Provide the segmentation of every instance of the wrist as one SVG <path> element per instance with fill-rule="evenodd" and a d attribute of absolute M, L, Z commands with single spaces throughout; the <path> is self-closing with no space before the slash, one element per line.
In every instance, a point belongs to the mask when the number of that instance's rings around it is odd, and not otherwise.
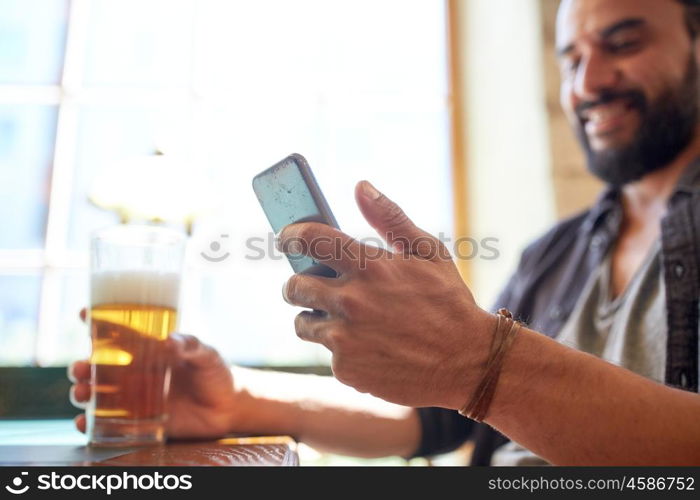
<path fill-rule="evenodd" d="M 254 375 L 253 370 L 236 366 L 231 366 L 231 372 L 233 379 L 233 393 L 231 399 L 231 408 L 229 412 L 229 426 L 232 432 L 255 432 L 254 425 L 255 419 L 253 413 L 255 406 L 255 398 L 254 393 L 250 389 L 250 380 Z"/>
<path fill-rule="evenodd" d="M 234 379 L 234 407 L 231 412 L 231 427 L 234 432 L 239 432 L 259 434 L 279 434 L 290 435 L 297 438 L 301 435 L 301 423 L 304 419 L 300 417 L 297 403 L 291 399 L 293 391 L 289 385 L 294 380 L 292 375 L 238 367 L 233 367 L 232 372 Z"/>
<path fill-rule="evenodd" d="M 489 411 L 497 388 L 505 358 L 513 344 L 522 324 L 515 320 L 510 311 L 501 308 L 496 315 L 497 320 L 486 369 L 481 377 L 478 385 L 459 413 L 478 422 L 482 422 Z"/>
<path fill-rule="evenodd" d="M 460 360 L 454 370 L 447 398 L 448 408 L 458 410 L 462 408 L 467 400 L 473 395 L 486 370 L 496 327 L 498 321 L 497 316 L 477 307 L 477 312 L 469 314 L 468 321 L 463 325 L 465 342 L 460 351 Z"/>

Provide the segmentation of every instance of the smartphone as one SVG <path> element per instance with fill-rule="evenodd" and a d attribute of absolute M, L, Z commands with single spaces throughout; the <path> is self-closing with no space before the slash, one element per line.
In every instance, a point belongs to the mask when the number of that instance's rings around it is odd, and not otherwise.
<path fill-rule="evenodd" d="M 331 211 L 305 158 L 299 154 L 292 154 L 283 160 L 255 176 L 252 182 L 253 189 L 272 228 L 276 234 L 289 224 L 300 222 L 320 222 L 339 229 L 337 222 Z M 329 277 L 337 277 L 337 272 L 307 256 L 289 254 L 287 257 L 295 273 L 303 273 Z"/>

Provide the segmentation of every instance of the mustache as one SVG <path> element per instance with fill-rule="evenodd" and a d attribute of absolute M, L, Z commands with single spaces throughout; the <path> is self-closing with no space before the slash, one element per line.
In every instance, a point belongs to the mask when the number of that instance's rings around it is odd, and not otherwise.
<path fill-rule="evenodd" d="M 629 102 L 631 106 L 643 110 L 647 108 L 647 100 L 643 92 L 636 90 L 621 91 L 611 90 L 603 90 L 600 94 L 599 98 L 593 101 L 583 101 L 576 106 L 575 110 L 578 116 L 581 117 L 582 113 L 594 107 L 616 101 L 617 100 L 623 100 Z"/>

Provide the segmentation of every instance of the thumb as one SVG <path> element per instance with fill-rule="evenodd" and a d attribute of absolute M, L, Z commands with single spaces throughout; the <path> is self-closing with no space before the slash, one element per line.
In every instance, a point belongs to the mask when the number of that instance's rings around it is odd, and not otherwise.
<path fill-rule="evenodd" d="M 168 345 L 173 361 L 177 364 L 182 363 L 199 368 L 214 366 L 218 356 L 218 351 L 200 341 L 196 336 L 179 333 L 171 333 L 168 339 Z"/>
<path fill-rule="evenodd" d="M 358 207 L 367 221 L 385 240 L 397 252 L 412 254 L 429 260 L 450 259 L 449 253 L 444 245 L 435 237 L 417 227 L 399 206 L 380 192 L 368 181 L 360 181 L 356 187 L 355 194 Z"/>

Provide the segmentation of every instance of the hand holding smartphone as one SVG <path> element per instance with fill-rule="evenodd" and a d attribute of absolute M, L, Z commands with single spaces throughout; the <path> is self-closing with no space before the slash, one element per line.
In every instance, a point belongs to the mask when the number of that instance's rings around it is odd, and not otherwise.
<path fill-rule="evenodd" d="M 319 222 L 340 229 L 305 158 L 298 154 L 292 154 L 283 160 L 255 176 L 252 183 L 256 195 L 274 232 L 278 233 L 287 225 L 299 222 Z M 307 256 L 297 255 L 286 255 L 295 272 L 328 277 L 337 277 L 337 272 Z"/>

